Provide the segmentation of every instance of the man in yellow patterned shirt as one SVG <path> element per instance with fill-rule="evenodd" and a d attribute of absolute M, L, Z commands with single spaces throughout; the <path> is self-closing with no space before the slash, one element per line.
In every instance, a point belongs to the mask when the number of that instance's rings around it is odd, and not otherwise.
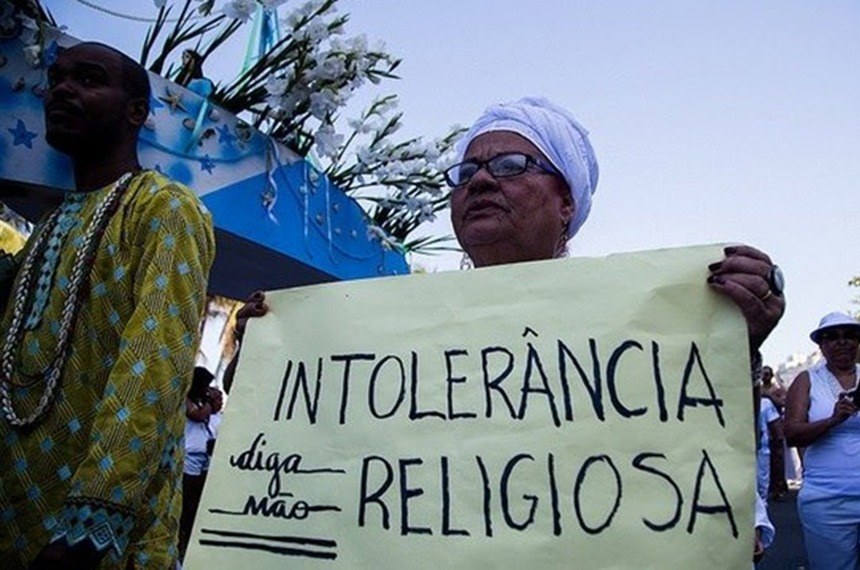
<path fill-rule="evenodd" d="M 149 112 L 149 82 L 145 71 L 127 56 L 102 44 L 84 43 L 61 52 L 49 69 L 45 101 L 46 141 L 73 160 L 76 188 L 35 230 L 26 247 L 0 328 L 0 559 L 2 568 L 170 568 L 175 560 L 178 519 L 180 514 L 185 394 L 189 386 L 198 342 L 198 324 L 204 307 L 207 275 L 215 253 L 211 221 L 193 192 L 153 171 L 141 171 L 137 156 L 137 136 Z"/>

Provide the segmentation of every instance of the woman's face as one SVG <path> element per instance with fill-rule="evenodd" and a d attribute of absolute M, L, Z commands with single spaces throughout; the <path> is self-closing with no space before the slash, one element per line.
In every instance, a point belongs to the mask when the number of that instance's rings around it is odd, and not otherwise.
<path fill-rule="evenodd" d="M 554 258 L 566 239 L 567 226 L 573 212 L 572 200 L 566 183 L 560 175 L 549 173 L 532 165 L 524 173 L 511 177 L 495 178 L 484 168 L 479 169 L 467 184 L 454 189 L 451 200 L 451 215 L 453 228 L 460 245 L 478 267 L 489 265 Z M 547 161 L 543 154 L 530 142 L 516 133 L 505 131 L 494 131 L 477 136 L 470 144 L 463 160 L 486 161 L 500 154 L 518 152 Z"/>
<path fill-rule="evenodd" d="M 848 369 L 853 367 L 857 360 L 858 348 L 860 345 L 860 333 L 855 327 L 835 327 L 821 332 L 818 338 L 818 343 L 823 356 L 829 365 L 837 369 Z"/>

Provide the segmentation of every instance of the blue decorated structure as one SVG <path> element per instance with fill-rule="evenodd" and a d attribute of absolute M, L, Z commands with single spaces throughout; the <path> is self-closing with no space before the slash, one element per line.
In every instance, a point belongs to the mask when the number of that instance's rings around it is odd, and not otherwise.
<path fill-rule="evenodd" d="M 361 207 L 305 160 L 207 100 L 212 85 L 206 80 L 197 80 L 185 88 L 151 73 L 151 114 L 140 136 L 139 151 L 142 166 L 158 170 L 193 189 L 212 213 L 216 228 L 217 256 L 210 280 L 210 293 L 241 299 L 256 289 L 268 290 L 322 282 L 409 273 L 403 254 L 386 249 L 368 235 L 368 219 Z M 47 67 L 61 48 L 73 45 L 79 40 L 57 32 L 48 38 L 40 66 L 33 67 L 25 60 L 21 41 L 16 37 L 0 39 L 0 179 L 0 199 L 32 220 L 59 201 L 62 190 L 74 187 L 70 160 L 50 148 L 45 141 L 42 102 Z"/>

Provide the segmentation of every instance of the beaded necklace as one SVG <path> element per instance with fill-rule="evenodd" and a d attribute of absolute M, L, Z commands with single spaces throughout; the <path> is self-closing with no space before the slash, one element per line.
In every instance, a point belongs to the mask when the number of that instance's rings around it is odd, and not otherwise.
<path fill-rule="evenodd" d="M 13 407 L 12 397 L 13 373 L 16 356 L 19 352 L 25 331 L 24 322 L 27 316 L 27 302 L 32 281 L 42 253 L 60 215 L 60 208 L 56 209 L 47 219 L 44 228 L 35 238 L 35 242 L 24 260 L 18 284 L 13 295 L 12 319 L 0 355 L 0 409 L 7 422 L 16 427 L 25 427 L 33 425 L 42 418 L 50 406 L 68 356 L 68 346 L 83 297 L 84 283 L 89 276 L 99 243 L 108 223 L 118 207 L 121 198 L 129 186 L 133 173 L 129 172 L 119 178 L 96 209 L 73 263 L 66 297 L 62 309 L 55 353 L 52 360 L 43 373 L 45 388 L 35 409 L 25 417 L 21 417 Z"/>

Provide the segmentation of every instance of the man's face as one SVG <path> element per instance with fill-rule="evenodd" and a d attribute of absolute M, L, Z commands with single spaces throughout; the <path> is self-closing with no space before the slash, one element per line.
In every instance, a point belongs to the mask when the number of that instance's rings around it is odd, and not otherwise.
<path fill-rule="evenodd" d="M 48 68 L 48 86 L 44 101 L 46 129 L 46 141 L 57 150 L 71 156 L 79 155 L 84 152 L 92 154 L 116 145 L 129 132 L 129 99 L 123 85 L 121 60 L 119 55 L 103 46 L 83 44 L 61 52 L 56 61 Z"/>
<path fill-rule="evenodd" d="M 532 169 L 513 177 L 495 178 L 482 167 L 466 185 L 454 189 L 451 199 L 451 220 L 458 240 L 465 251 L 477 261 L 476 253 L 479 248 L 491 248 L 499 254 L 492 254 L 491 264 L 552 258 L 557 252 L 561 237 L 573 212 L 573 207 L 566 184 L 560 176 L 547 173 L 538 169 Z M 503 153 L 518 152 L 548 161 L 530 141 L 515 133 L 504 131 L 493 131 L 478 136 L 470 144 L 465 154 L 464 160 L 485 161 Z"/>

